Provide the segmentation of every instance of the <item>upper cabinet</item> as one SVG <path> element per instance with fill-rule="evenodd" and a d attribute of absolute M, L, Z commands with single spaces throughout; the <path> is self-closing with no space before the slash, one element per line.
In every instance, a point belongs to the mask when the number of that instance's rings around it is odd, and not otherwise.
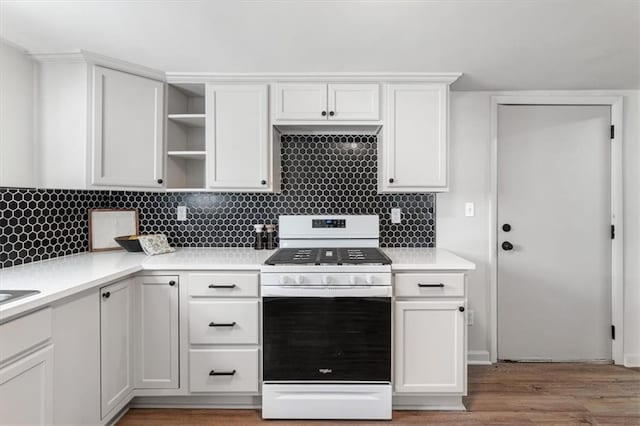
<path fill-rule="evenodd" d="M 92 175 L 91 184 L 96 186 L 149 187 L 163 187 L 163 119 L 164 115 L 163 94 L 164 84 L 158 81 L 132 74 L 98 66 L 93 66 L 93 104 L 91 121 Z"/>
<path fill-rule="evenodd" d="M 274 153 L 271 148 L 268 115 L 268 84 L 228 84 L 226 85 L 208 85 L 206 95 L 207 125 L 207 184 L 210 189 L 220 191 L 251 192 L 267 192 L 275 190 L 271 172 L 272 168 L 271 160 Z"/>
<path fill-rule="evenodd" d="M 437 192 L 448 191 L 448 97 L 449 85 L 445 83 L 422 83 L 420 84 L 388 84 L 386 92 L 386 114 L 383 129 L 383 136 L 379 142 L 383 148 L 379 151 L 382 157 L 379 162 L 381 192 Z"/>
<path fill-rule="evenodd" d="M 379 85 L 362 83 L 344 84 L 309 83 L 281 83 L 276 85 L 275 92 L 275 121 L 379 121 Z"/>
<path fill-rule="evenodd" d="M 33 55 L 37 62 L 35 74 L 35 133 L 37 186 L 48 188 L 77 189 L 95 188 L 112 189 L 161 189 L 164 185 L 164 73 L 85 52 L 74 54 L 50 55 Z"/>

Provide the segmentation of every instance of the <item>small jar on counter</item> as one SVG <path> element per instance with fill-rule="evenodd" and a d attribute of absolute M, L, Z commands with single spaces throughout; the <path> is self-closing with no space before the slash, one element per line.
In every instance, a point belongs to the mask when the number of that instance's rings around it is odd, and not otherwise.
<path fill-rule="evenodd" d="M 261 224 L 255 224 L 254 226 L 255 230 L 255 234 L 254 247 L 256 250 L 260 250 L 264 249 L 264 235 L 263 230 L 264 226 Z"/>
<path fill-rule="evenodd" d="M 275 248 L 275 225 L 271 224 L 267 224 L 265 225 L 266 233 L 266 249 L 271 250 Z"/>

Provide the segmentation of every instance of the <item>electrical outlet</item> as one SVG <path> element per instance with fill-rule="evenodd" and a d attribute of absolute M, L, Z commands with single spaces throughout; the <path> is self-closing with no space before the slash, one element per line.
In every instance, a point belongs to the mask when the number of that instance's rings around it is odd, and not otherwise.
<path fill-rule="evenodd" d="M 474 203 L 472 202 L 468 202 L 466 203 L 465 204 L 465 216 L 469 217 L 473 217 L 475 215 L 474 208 Z"/>
<path fill-rule="evenodd" d="M 468 311 L 467 309 L 467 324 L 468 326 L 472 326 L 474 323 L 474 310 L 469 309 Z"/>
<path fill-rule="evenodd" d="M 187 217 L 187 207 L 185 206 L 178 206 L 177 209 L 177 220 L 180 221 L 186 221 Z"/>
<path fill-rule="evenodd" d="M 392 208 L 391 211 L 391 222 L 394 224 L 400 224 L 401 222 L 402 210 L 399 208 Z"/>

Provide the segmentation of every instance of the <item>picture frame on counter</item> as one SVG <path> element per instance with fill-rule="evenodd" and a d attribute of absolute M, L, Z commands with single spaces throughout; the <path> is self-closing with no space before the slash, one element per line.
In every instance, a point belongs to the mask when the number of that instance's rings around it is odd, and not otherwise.
<path fill-rule="evenodd" d="M 138 209 L 89 209 L 88 214 L 89 236 L 89 252 L 95 252 L 115 250 L 120 250 L 123 248 L 115 241 L 115 237 L 129 235 L 139 235 L 139 214 Z"/>

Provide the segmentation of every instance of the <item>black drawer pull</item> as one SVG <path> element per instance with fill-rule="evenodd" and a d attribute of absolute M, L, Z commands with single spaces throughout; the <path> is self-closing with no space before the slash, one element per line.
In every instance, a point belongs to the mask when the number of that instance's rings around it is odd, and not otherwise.
<path fill-rule="evenodd" d="M 435 287 L 439 288 L 443 288 L 445 284 L 441 283 L 437 283 L 429 284 L 418 283 L 418 287 L 422 287 L 431 288 Z"/>
<path fill-rule="evenodd" d="M 211 370 L 209 374 L 209 376 L 232 376 L 236 374 L 236 370 L 235 369 L 231 371 L 219 371 Z"/>
<path fill-rule="evenodd" d="M 222 288 L 229 289 L 235 288 L 236 286 L 235 284 L 223 285 L 210 284 L 208 287 L 208 288 L 213 289 L 218 289 Z"/>
<path fill-rule="evenodd" d="M 235 320 L 234 322 L 228 323 L 219 323 L 211 322 L 209 323 L 209 327 L 234 327 L 236 324 Z"/>

